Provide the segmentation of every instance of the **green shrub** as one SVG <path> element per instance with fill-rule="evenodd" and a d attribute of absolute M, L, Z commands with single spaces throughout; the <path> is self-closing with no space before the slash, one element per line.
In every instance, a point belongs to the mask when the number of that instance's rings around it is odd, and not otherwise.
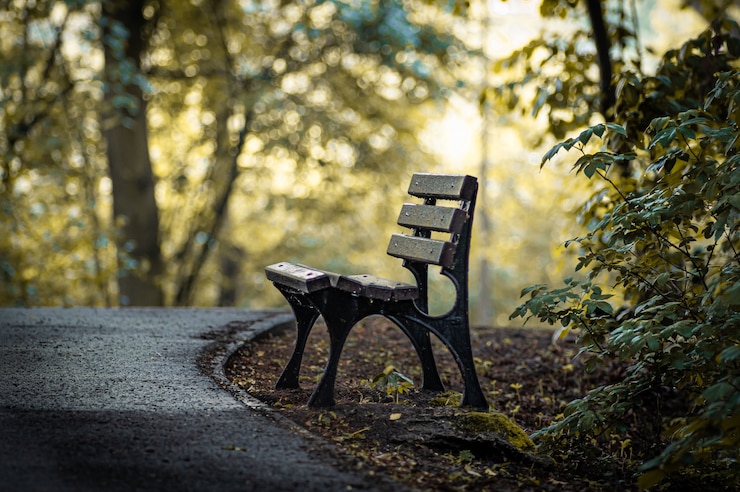
<path fill-rule="evenodd" d="M 522 291 L 526 300 L 511 316 L 534 317 L 577 332 L 588 369 L 617 359 L 627 365 L 620 382 L 597 388 L 568 405 L 561 420 L 537 433 L 537 437 L 553 444 L 607 440 L 630 444 L 640 465 L 638 484 L 644 488 L 681 477 L 730 477 L 729 487 L 738 486 L 738 446 L 740 439 L 740 190 L 738 139 L 740 135 L 740 39 L 731 37 L 738 24 L 726 19 L 679 48 L 665 54 L 655 76 L 641 76 L 626 71 L 616 78 L 617 96 L 614 123 L 596 125 L 557 145 L 543 157 L 543 165 L 561 150 L 581 152 L 574 166 L 576 173 L 593 181 L 595 192 L 578 214 L 588 233 L 565 243 L 579 252 L 576 272 L 560 289 L 537 284 Z M 601 137 L 601 149 L 592 149 L 596 137 Z"/>

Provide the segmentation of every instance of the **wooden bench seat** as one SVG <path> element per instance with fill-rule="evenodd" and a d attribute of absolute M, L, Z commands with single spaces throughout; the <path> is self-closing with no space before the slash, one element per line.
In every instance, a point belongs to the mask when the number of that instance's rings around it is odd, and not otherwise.
<path fill-rule="evenodd" d="M 417 286 L 370 275 L 351 275 L 347 276 L 315 269 L 301 265 L 283 262 L 266 267 L 266 277 L 271 281 L 287 287 L 291 287 L 301 292 L 308 293 L 327 288 L 333 288 L 359 296 L 386 301 L 417 299 L 419 295 Z"/>
<path fill-rule="evenodd" d="M 470 342 L 468 311 L 468 265 L 473 215 L 478 184 L 476 178 L 466 175 L 450 175 L 417 173 L 412 177 L 408 193 L 424 200 L 421 204 L 404 203 L 396 222 L 401 226 L 412 230 L 412 234 L 392 234 L 387 251 L 389 255 L 403 259 L 403 266 L 412 272 L 417 285 L 386 279 L 367 274 L 357 275 L 344 275 L 288 262 L 276 263 L 265 268 L 266 276 L 285 297 L 296 316 L 296 343 L 294 351 L 276 386 L 280 388 L 297 388 L 302 357 L 310 330 L 318 317 L 323 316 L 330 335 L 329 359 L 323 375 L 309 401 L 310 406 L 329 406 L 334 404 L 333 390 L 339 358 L 346 338 L 354 325 L 366 316 L 380 314 L 393 321 L 410 339 L 419 357 L 422 368 L 422 389 L 438 391 L 444 390 L 435 364 L 431 346 L 430 333 L 438 337 L 452 353 L 462 374 L 465 387 L 461 404 L 486 409 L 487 403 L 477 378 Z M 442 274 L 452 281 L 456 289 L 454 306 L 443 316 L 431 316 L 428 311 L 428 265 L 440 265 Z M 437 206 L 437 200 L 457 201 L 459 206 Z M 448 233 L 448 240 L 432 238 L 432 233 Z"/>

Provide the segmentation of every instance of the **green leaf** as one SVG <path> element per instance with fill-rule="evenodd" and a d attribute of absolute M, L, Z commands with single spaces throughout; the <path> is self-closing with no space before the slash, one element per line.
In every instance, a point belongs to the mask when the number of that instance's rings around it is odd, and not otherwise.
<path fill-rule="evenodd" d="M 583 432 L 590 432 L 593 428 L 595 420 L 595 416 L 594 412 L 590 411 L 586 411 L 580 418 L 578 422 L 578 429 Z"/>
<path fill-rule="evenodd" d="M 545 154 L 542 159 L 540 167 L 544 166 L 545 163 L 553 158 L 560 150 L 560 149 L 565 147 L 566 151 L 570 149 L 569 142 L 570 144 L 570 140 L 563 142 L 556 145 L 547 152 Z"/>
<path fill-rule="evenodd" d="M 653 172 L 657 173 L 664 169 L 665 169 L 666 173 L 670 173 L 674 166 L 678 156 L 682 151 L 679 149 L 670 149 L 667 153 L 661 156 L 653 163 L 647 168 L 647 172 Z"/>
<path fill-rule="evenodd" d="M 570 138 L 556 145 L 544 154 L 541 163 L 541 167 L 548 161 L 552 159 L 561 149 L 570 150 L 576 143 L 580 143 L 582 145 L 586 145 L 594 134 L 601 137 L 607 127 L 603 124 L 599 124 L 582 131 L 576 138 Z M 626 136 L 626 131 L 621 126 L 613 124 L 607 124 L 614 127 L 616 131 Z"/>
<path fill-rule="evenodd" d="M 672 82 L 670 78 L 664 75 L 657 75 L 655 78 L 665 85 L 669 87 L 673 86 L 672 85 Z"/>
<path fill-rule="evenodd" d="M 689 139 L 694 139 L 696 138 L 696 134 L 694 130 L 683 125 L 682 125 L 678 127 L 678 131 L 685 137 Z"/>
<path fill-rule="evenodd" d="M 725 304 L 725 305 L 734 306 L 740 305 L 740 283 L 736 283 L 724 291 L 721 295 L 719 301 Z"/>
<path fill-rule="evenodd" d="M 394 374 L 404 382 L 408 383 L 413 385 L 413 381 L 410 378 L 403 374 L 397 371 L 394 371 Z"/>
<path fill-rule="evenodd" d="M 618 124 L 612 123 L 606 123 L 606 127 L 611 131 L 613 131 L 626 137 L 627 133 L 624 127 Z"/>
<path fill-rule="evenodd" d="M 646 336 L 646 342 L 648 347 L 651 351 L 655 352 L 659 351 L 660 347 L 660 342 L 654 334 L 650 333 Z"/>
<path fill-rule="evenodd" d="M 649 128 L 656 132 L 662 131 L 671 120 L 671 117 L 659 117 L 661 118 L 656 118 L 651 121 Z"/>
<path fill-rule="evenodd" d="M 735 360 L 740 359 L 740 345 L 736 345 L 725 348 L 719 355 L 719 360 L 722 362 L 727 362 Z"/>
<path fill-rule="evenodd" d="M 735 392 L 735 388 L 730 384 L 726 382 L 721 382 L 712 386 L 711 386 L 704 391 L 701 395 L 709 402 L 714 402 L 719 401 L 723 399 L 727 396 Z"/>
<path fill-rule="evenodd" d="M 577 139 L 581 144 L 587 144 L 594 132 L 592 128 L 590 128 L 580 133 Z"/>
<path fill-rule="evenodd" d="M 652 150 L 658 145 L 665 149 L 674 141 L 676 137 L 677 131 L 676 127 L 670 127 L 659 131 L 649 144 L 648 148 Z"/>
<path fill-rule="evenodd" d="M 521 290 L 520 297 L 523 297 L 531 292 L 533 293 L 533 296 L 538 294 L 537 293 L 542 290 L 544 290 L 548 287 L 544 284 L 539 283 L 526 287 Z"/>
<path fill-rule="evenodd" d="M 687 120 L 683 121 L 680 126 L 681 127 L 685 127 L 689 125 L 696 125 L 709 123 L 712 121 L 705 117 L 692 117 Z M 681 116 L 680 114 L 679 117 Z"/>
<path fill-rule="evenodd" d="M 664 287 L 669 280 L 670 280 L 671 276 L 670 272 L 665 272 L 661 274 L 656 278 L 655 283 L 658 287 Z"/>
<path fill-rule="evenodd" d="M 596 308 L 601 310 L 608 314 L 608 315 L 612 315 L 613 313 L 613 308 L 611 304 L 607 302 L 603 301 L 600 301 L 596 303 Z"/>
<path fill-rule="evenodd" d="M 589 163 L 583 168 L 584 175 L 586 175 L 589 179 L 599 170 L 605 171 L 607 167 L 606 163 L 601 160 L 597 159 L 591 159 Z"/>

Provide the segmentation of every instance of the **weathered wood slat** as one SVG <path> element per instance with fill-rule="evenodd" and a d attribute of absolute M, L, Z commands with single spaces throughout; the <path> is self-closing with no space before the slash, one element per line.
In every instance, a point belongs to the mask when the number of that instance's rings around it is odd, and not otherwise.
<path fill-rule="evenodd" d="M 421 262 L 450 267 L 453 262 L 456 246 L 454 243 L 432 239 L 397 234 L 393 234 L 390 241 L 387 252 L 391 256 Z"/>
<path fill-rule="evenodd" d="M 298 265 L 287 262 L 276 263 L 265 268 L 266 277 L 271 281 L 290 288 L 306 293 L 314 292 L 331 286 L 331 279 L 326 273 L 319 270 L 309 268 L 302 265 Z"/>
<path fill-rule="evenodd" d="M 398 218 L 397 224 L 411 228 L 420 228 L 442 232 L 457 233 L 461 232 L 467 218 L 467 213 L 463 210 L 459 208 L 412 204 L 404 204 Z"/>
<path fill-rule="evenodd" d="M 476 192 L 476 187 L 477 179 L 471 176 L 465 175 L 447 175 L 420 173 L 417 173 L 413 175 L 409 188 L 408 193 L 413 196 L 425 198 L 445 199 L 454 200 L 470 200 Z"/>
<path fill-rule="evenodd" d="M 358 296 L 385 301 L 397 301 L 418 298 L 418 288 L 417 286 L 370 275 L 353 275 L 351 276 L 340 276 L 335 286 L 338 289 Z"/>

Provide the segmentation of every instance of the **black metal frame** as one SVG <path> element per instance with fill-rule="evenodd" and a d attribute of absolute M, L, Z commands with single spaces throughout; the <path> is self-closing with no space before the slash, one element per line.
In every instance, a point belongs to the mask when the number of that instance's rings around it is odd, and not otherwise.
<path fill-rule="evenodd" d="M 473 220 L 478 184 L 474 177 L 464 176 L 467 188 L 459 207 L 466 212 L 466 219 L 459 233 L 452 233 L 451 242 L 456 245 L 451 264 L 442 267 L 441 274 L 449 278 L 456 288 L 455 304 L 446 314 L 439 316 L 428 315 L 428 263 L 404 259 L 403 266 L 412 272 L 417 284 L 418 297 L 400 296 L 368 296 L 339 286 L 343 276 L 305 267 L 282 263 L 266 267 L 267 276 L 288 301 L 296 318 L 296 341 L 293 353 L 276 385 L 278 389 L 299 388 L 299 372 L 308 336 L 317 318 L 323 315 L 330 337 L 329 358 L 322 377 L 308 402 L 308 406 L 321 407 L 334 405 L 334 387 L 339 359 L 345 342 L 353 326 L 362 319 L 371 315 L 382 315 L 394 322 L 410 339 L 419 357 L 423 374 L 422 389 L 436 391 L 444 390 L 435 362 L 429 333 L 435 334 L 452 353 L 463 378 L 464 392 L 461 405 L 487 409 L 487 403 L 477 377 L 470 340 L 468 302 L 468 266 Z M 274 269 L 286 266 L 304 269 L 305 278 L 311 278 L 312 284 L 288 281 L 276 273 Z M 414 236 L 429 238 L 432 232 L 424 228 L 414 229 Z M 436 205 L 436 198 L 424 197 L 425 205 Z"/>

